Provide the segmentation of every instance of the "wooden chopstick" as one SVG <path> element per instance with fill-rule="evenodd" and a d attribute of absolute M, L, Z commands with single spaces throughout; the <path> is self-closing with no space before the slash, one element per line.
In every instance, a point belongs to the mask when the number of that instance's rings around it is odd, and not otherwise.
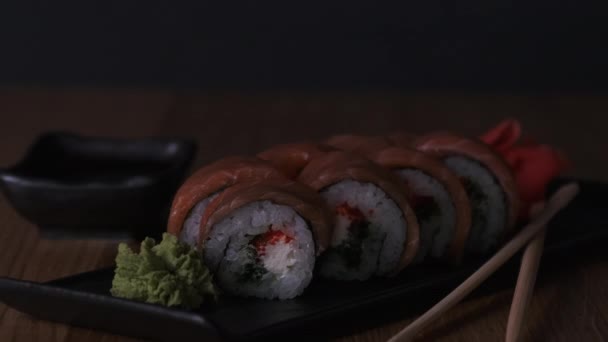
<path fill-rule="evenodd" d="M 524 246 L 546 226 L 548 222 L 578 194 L 579 190 L 579 186 L 575 183 L 571 183 L 560 188 L 548 201 L 546 206 L 540 215 L 535 218 L 527 225 L 513 238 L 466 280 L 443 299 L 417 319 L 394 336 L 387 341 L 391 342 L 401 342 L 410 341 L 423 330 L 427 326 L 473 291 L 475 289 Z"/>
<path fill-rule="evenodd" d="M 545 241 L 546 229 L 542 229 L 532 241 L 527 246 L 524 251 L 511 307 L 508 320 L 505 341 L 508 342 L 514 342 L 519 341 L 520 337 L 526 310 L 528 306 L 532 296 Z M 542 204 L 539 204 L 537 207 L 533 208 L 532 213 L 533 217 L 542 210 Z"/>

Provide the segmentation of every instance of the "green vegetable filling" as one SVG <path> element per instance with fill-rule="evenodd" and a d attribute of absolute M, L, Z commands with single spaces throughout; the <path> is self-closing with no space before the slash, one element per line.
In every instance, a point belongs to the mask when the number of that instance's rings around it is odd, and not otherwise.
<path fill-rule="evenodd" d="M 480 227 L 484 227 L 486 224 L 486 217 L 484 212 L 479 204 L 486 200 L 487 200 L 486 196 L 477 184 L 473 182 L 467 178 L 463 178 L 462 181 L 470 201 L 472 204 L 471 208 L 472 212 L 472 221 L 474 226 Z"/>
<path fill-rule="evenodd" d="M 346 239 L 342 241 L 339 245 L 333 248 L 334 252 L 341 256 L 346 266 L 352 269 L 360 267 L 364 241 L 371 235 L 370 222 L 364 219 L 362 220 L 358 220 L 352 221 L 348 228 L 349 233 Z"/>
<path fill-rule="evenodd" d="M 147 238 L 142 242 L 139 254 L 135 253 L 125 244 L 121 243 L 118 248 L 115 274 L 110 292 L 113 296 L 155 304 L 159 304 L 171 307 L 180 307 L 188 309 L 198 308 L 206 300 L 217 300 L 217 291 L 213 283 L 211 274 L 202 261 L 201 254 L 186 244 L 179 242 L 175 236 L 165 233 L 160 243 L 156 244 L 155 239 Z"/>
<path fill-rule="evenodd" d="M 245 246 L 246 259 L 250 261 L 243 266 L 243 272 L 238 276 L 237 281 L 241 283 L 250 282 L 259 282 L 262 278 L 268 272 L 264 266 L 263 266 L 256 249 L 252 244 Z"/>
<path fill-rule="evenodd" d="M 431 199 L 416 203 L 414 208 L 417 218 L 421 221 L 425 221 L 432 218 L 440 215 L 441 213 L 440 209 L 436 201 L 431 198 Z"/>

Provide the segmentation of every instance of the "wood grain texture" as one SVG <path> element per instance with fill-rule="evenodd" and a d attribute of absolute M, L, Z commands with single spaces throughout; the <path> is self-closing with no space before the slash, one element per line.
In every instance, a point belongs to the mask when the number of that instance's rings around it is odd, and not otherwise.
<path fill-rule="evenodd" d="M 195 166 L 227 154 L 251 154 L 276 143 L 323 138 L 331 134 L 347 132 L 376 134 L 402 129 L 417 133 L 441 128 L 452 129 L 469 134 L 478 134 L 506 116 L 520 118 L 527 132 L 539 139 L 561 147 L 571 158 L 576 167 L 572 172 L 575 176 L 608 181 L 608 165 L 605 152 L 608 136 L 604 131 L 608 123 L 608 95 L 548 95 L 526 96 L 479 94 L 410 94 L 394 92 L 259 93 L 255 94 L 207 93 L 191 90 L 176 91 L 119 89 L 55 90 L 43 89 L 0 89 L 0 168 L 16 162 L 37 134 L 48 129 L 70 130 L 86 134 L 132 137 L 156 135 L 192 137 L 200 144 Z M 608 259 L 604 253 L 597 253 L 581 262 L 564 264 L 540 274 L 523 329 L 523 341 L 600 341 L 608 338 Z M 40 239 L 35 227 L 15 213 L 4 197 L 0 195 L 0 275 L 38 281 L 44 281 L 113 264 L 117 242 L 96 240 L 61 241 Z M 513 288 L 496 294 L 465 301 L 427 329 L 420 341 L 498 341 L 504 337 Z M 0 304 L 0 341 L 86 341 L 136 341 L 128 338 L 36 320 Z M 384 341 L 412 321 L 414 317 L 404 319 L 334 339 L 338 341 Z"/>

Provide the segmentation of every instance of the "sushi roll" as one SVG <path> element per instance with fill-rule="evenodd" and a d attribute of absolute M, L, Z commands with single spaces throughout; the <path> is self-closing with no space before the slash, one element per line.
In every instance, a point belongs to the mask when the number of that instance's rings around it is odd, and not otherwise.
<path fill-rule="evenodd" d="M 270 299 L 288 299 L 300 295 L 311 281 L 316 259 L 328 246 L 331 235 L 331 215 L 320 196 L 311 189 L 296 182 L 287 180 L 281 181 L 271 180 L 267 181 L 238 184 L 224 191 L 210 203 L 201 223 L 201 247 L 205 263 L 214 274 L 218 283 L 223 290 L 234 295 L 256 297 Z"/>
<path fill-rule="evenodd" d="M 468 236 L 471 222 L 471 209 L 468 197 L 464 188 L 458 177 L 437 159 L 419 151 L 395 146 L 396 147 L 388 147 L 368 155 L 371 160 L 382 166 L 392 170 L 405 184 L 409 190 L 408 199 L 417 217 L 420 227 L 420 245 L 415 262 L 420 262 L 429 256 L 435 259 L 444 259 L 451 263 L 459 263 L 464 255 L 465 243 Z"/>
<path fill-rule="evenodd" d="M 427 256 L 437 259 L 444 258 L 451 263 L 458 263 L 462 258 L 471 220 L 471 211 L 467 195 L 457 176 L 453 173 L 437 159 L 419 151 L 409 148 L 394 146 L 391 137 L 347 135 L 332 137 L 326 141 L 329 145 L 361 154 L 381 166 L 393 171 L 405 183 L 409 202 L 416 215 L 420 228 L 420 244 L 414 263 L 422 262 Z M 397 134 L 392 137 L 397 142 L 409 141 L 411 136 L 403 134 Z"/>
<path fill-rule="evenodd" d="M 387 276 L 396 274 L 412 261 L 418 250 L 418 224 L 416 218 L 407 201 L 403 186 L 396 177 L 386 170 L 359 155 L 341 151 L 332 151 L 310 161 L 297 179 L 320 193 L 334 215 L 334 229 L 330 245 L 321 262 L 320 273 L 324 277 L 342 280 L 364 280 L 374 276 Z"/>
<path fill-rule="evenodd" d="M 421 151 L 439 157 L 448 168 L 460 177 L 471 203 L 472 217 L 471 229 L 466 244 L 466 251 L 470 254 L 485 254 L 494 249 L 509 232 L 514 228 L 519 210 L 519 198 L 517 192 L 515 179 L 509 167 L 501 157 L 493 152 L 487 145 L 479 141 L 446 132 L 427 135 L 413 139 L 410 144 Z"/>
<path fill-rule="evenodd" d="M 258 154 L 258 158 L 268 161 L 279 170 L 285 174 L 289 179 L 296 179 L 303 168 L 313 159 L 321 155 L 334 149 L 326 145 L 313 143 L 292 143 L 288 144 L 277 145 Z"/>
<path fill-rule="evenodd" d="M 229 157 L 210 164 L 200 169 L 190 176 L 177 191 L 173 201 L 168 222 L 168 233 L 178 236 L 179 240 L 193 246 L 197 245 L 199 237 L 199 228 L 203 214 L 210 202 L 222 191 L 231 186 L 240 182 L 247 181 L 269 179 L 284 179 L 284 175 L 266 161 L 250 157 Z"/>

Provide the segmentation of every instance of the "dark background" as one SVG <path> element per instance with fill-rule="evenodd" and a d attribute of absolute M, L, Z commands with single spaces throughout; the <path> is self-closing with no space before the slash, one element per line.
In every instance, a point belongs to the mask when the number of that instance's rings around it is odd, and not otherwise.
<path fill-rule="evenodd" d="M 0 4 L 0 84 L 79 85 L 105 86 L 110 85 L 248 89 L 255 88 L 376 88 L 534 91 L 539 90 L 605 90 L 608 73 L 608 25 L 605 1 L 497 0 L 442 0 L 385 2 L 363 1 L 304 2 L 282 1 L 144 1 L 122 0 L 90 1 L 11 1 Z"/>
<path fill-rule="evenodd" d="M 192 169 L 218 158 L 236 154 L 252 155 L 275 144 L 305 140 L 320 140 L 337 133 L 380 134 L 401 130 L 418 134 L 445 128 L 475 137 L 509 116 L 521 121 L 524 134 L 563 151 L 574 166 L 567 173 L 579 178 L 608 182 L 608 161 L 606 157 L 608 116 L 608 13 L 603 2 L 544 0 L 438 0 L 389 2 L 357 1 L 226 1 L 184 0 L 180 1 L 86 0 L 0 0 L 0 169 L 20 161 L 36 137 L 51 130 L 69 131 L 88 136 L 132 138 L 166 136 L 193 139 L 200 146 Z M 526 318 L 524 341 L 596 341 L 608 337 L 608 265 L 603 258 L 578 265 L 560 264 L 556 273 L 540 278 Z M 0 196 L 0 275 L 41 282 L 115 264 L 116 243 L 98 240 L 42 240 L 35 226 L 17 214 L 4 196 Z M 461 303 L 428 330 L 427 341 L 502 341 L 513 291 L 509 290 L 495 295 Z M 125 338 L 44 322 L 21 314 L 0 303 L 0 341 L 111 342 L 133 342 Z M 338 341 L 384 341 L 410 322 L 410 318 L 345 337 Z M 583 225 L 572 227 L 573 233 L 588 228 Z"/>

